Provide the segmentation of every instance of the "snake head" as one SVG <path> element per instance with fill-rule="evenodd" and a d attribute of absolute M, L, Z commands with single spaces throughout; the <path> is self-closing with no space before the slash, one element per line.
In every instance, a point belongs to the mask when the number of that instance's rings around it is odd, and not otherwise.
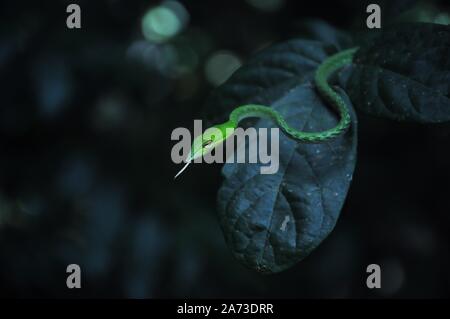
<path fill-rule="evenodd" d="M 176 174 L 174 178 L 177 178 L 188 166 L 191 162 L 197 158 L 201 157 L 209 152 L 232 135 L 237 125 L 233 122 L 229 121 L 222 124 L 210 127 L 202 134 L 195 138 L 192 144 L 191 149 L 189 155 L 185 161 L 185 166 Z"/>
<path fill-rule="evenodd" d="M 224 141 L 233 134 L 235 127 L 232 122 L 225 122 L 225 123 L 213 126 L 209 128 L 202 134 L 196 137 L 193 141 L 188 159 L 186 160 L 187 162 L 191 161 L 208 153 Z"/>

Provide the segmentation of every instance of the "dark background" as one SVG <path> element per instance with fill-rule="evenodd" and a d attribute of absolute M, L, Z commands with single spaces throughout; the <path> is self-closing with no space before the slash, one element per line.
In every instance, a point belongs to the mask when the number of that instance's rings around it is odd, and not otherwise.
<path fill-rule="evenodd" d="M 142 36 L 141 19 L 158 1 L 76 1 L 82 8 L 82 30 L 69 30 L 66 26 L 68 1 L 2 1 L 0 5 L 0 295 L 6 297 L 369 297 L 448 297 L 450 293 L 450 200 L 450 130 L 448 125 L 423 125 L 399 123 L 359 115 L 358 162 L 347 200 L 334 231 L 311 255 L 291 269 L 280 274 L 264 276 L 245 268 L 234 259 L 226 246 L 216 216 L 216 193 L 221 184 L 220 165 L 193 165 L 175 182 L 173 177 L 180 167 L 171 161 L 171 131 L 178 126 L 192 127 L 193 119 L 201 118 L 205 100 L 218 81 L 228 78 L 233 61 L 243 62 L 261 47 L 302 35 L 302 23 L 308 19 L 319 19 L 346 30 L 362 29 L 366 18 L 365 7 L 361 1 L 290 1 L 284 0 L 244 1 L 180 1 L 188 20 L 178 34 L 158 43 Z M 366 287 L 366 267 L 373 262 L 382 266 L 382 289 L 372 291 Z M 416 1 L 391 1 L 381 12 L 386 23 L 414 5 Z M 82 289 L 66 289 L 66 266 L 71 263 L 79 264 L 82 270 Z M 213 58 L 225 51 L 225 63 Z"/>

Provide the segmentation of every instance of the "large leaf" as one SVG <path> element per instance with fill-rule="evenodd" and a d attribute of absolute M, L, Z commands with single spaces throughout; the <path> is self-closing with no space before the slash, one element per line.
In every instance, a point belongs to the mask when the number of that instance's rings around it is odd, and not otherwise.
<path fill-rule="evenodd" d="M 352 108 L 346 94 L 340 91 L 351 109 L 354 121 L 350 130 L 343 136 L 324 144 L 300 144 L 280 133 L 280 164 L 278 172 L 272 175 L 260 174 L 260 164 L 241 164 L 233 163 L 225 164 L 222 172 L 225 179 L 218 193 L 218 213 L 226 241 L 235 257 L 251 268 L 263 273 L 274 273 L 287 269 L 309 254 L 332 230 L 336 222 L 347 194 L 354 168 L 356 153 L 356 122 Z M 326 46 L 319 42 L 295 40 L 275 47 L 260 54 L 239 70 L 227 83 L 217 90 L 209 101 L 209 108 L 227 113 L 236 106 L 252 102 L 271 106 L 285 116 L 290 125 L 305 131 L 320 131 L 337 125 L 338 117 L 334 112 L 317 94 L 311 82 L 311 75 L 317 66 L 326 56 Z M 275 127 L 270 120 L 256 120 L 255 127 Z"/>
<path fill-rule="evenodd" d="M 346 86 L 346 90 L 356 108 L 369 114 L 399 120 L 412 121 L 428 123 L 450 121 L 450 26 L 420 23 L 409 23 L 377 32 L 362 44 L 354 59 L 354 65 L 349 69 L 350 76 Z"/>

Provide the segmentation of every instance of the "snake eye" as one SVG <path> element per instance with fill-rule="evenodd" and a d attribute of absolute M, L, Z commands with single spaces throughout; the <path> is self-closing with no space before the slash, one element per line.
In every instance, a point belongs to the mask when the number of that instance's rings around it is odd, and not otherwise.
<path fill-rule="evenodd" d="M 207 140 L 203 142 L 202 146 L 203 148 L 207 146 L 212 143 L 212 140 Z"/>

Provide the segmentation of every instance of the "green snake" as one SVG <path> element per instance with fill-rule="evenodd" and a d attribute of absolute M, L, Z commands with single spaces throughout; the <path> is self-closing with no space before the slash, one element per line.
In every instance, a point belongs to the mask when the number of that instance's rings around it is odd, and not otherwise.
<path fill-rule="evenodd" d="M 302 143 L 324 143 L 342 134 L 349 128 L 351 121 L 349 110 L 341 96 L 329 85 L 328 80 L 331 75 L 342 67 L 352 63 L 353 57 L 358 48 L 356 47 L 341 51 L 325 59 L 318 67 L 314 76 L 314 83 L 317 90 L 321 97 L 333 107 L 340 117 L 338 124 L 334 127 L 320 132 L 303 132 L 289 126 L 281 114 L 270 107 L 261 105 L 249 104 L 236 107 L 230 114 L 227 122 L 213 126 L 194 139 L 189 156 L 185 161 L 186 165 L 179 171 L 175 178 L 182 173 L 193 160 L 207 153 L 231 136 L 241 120 L 251 117 L 267 118 L 272 120 L 288 137 Z"/>

